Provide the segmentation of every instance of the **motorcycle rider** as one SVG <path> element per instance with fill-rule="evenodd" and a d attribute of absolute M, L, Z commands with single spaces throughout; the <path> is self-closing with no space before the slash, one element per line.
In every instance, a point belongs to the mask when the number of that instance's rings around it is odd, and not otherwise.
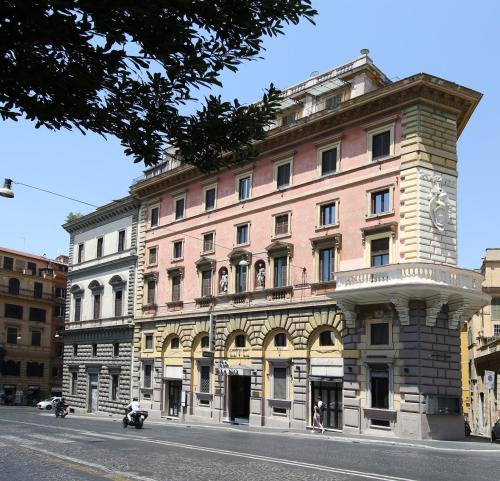
<path fill-rule="evenodd" d="M 62 397 L 57 401 L 56 406 L 56 410 L 60 410 L 61 413 L 64 413 L 66 409 L 66 403 L 64 398 Z"/>
<path fill-rule="evenodd" d="M 134 416 L 136 412 L 140 411 L 140 403 L 138 402 L 138 398 L 134 397 L 131 403 L 130 403 L 125 407 L 128 411 L 127 416 L 129 423 L 133 422 L 133 416 Z"/>

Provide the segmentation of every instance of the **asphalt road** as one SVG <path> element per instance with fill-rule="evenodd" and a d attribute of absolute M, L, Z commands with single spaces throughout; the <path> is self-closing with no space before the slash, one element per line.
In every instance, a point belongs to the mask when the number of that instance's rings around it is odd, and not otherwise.
<path fill-rule="evenodd" d="M 30 408 L 0 407 L 0 481 L 25 481 L 32 478 L 38 481 L 101 481 L 106 479 L 116 481 L 302 481 L 308 479 L 321 480 L 444 481 L 490 481 L 500 479 L 500 447 L 478 443 L 431 443 L 419 445 L 403 445 L 380 442 L 354 442 L 339 437 L 316 434 L 281 432 L 225 427 L 146 422 L 143 430 L 123 429 L 118 419 L 81 418 L 69 415 L 65 420 Z"/>

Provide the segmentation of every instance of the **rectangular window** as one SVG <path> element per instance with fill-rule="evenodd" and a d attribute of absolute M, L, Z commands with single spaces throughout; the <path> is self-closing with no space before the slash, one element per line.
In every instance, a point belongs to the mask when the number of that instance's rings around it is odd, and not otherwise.
<path fill-rule="evenodd" d="M 59 368 L 57 367 L 53 367 L 51 371 L 51 376 L 54 377 L 58 377 L 59 375 Z"/>
<path fill-rule="evenodd" d="M 390 192 L 388 188 L 383 190 L 371 193 L 371 215 L 377 215 L 390 212 Z"/>
<path fill-rule="evenodd" d="M 7 270 L 12 271 L 14 267 L 14 259 L 10 257 L 6 256 L 4 256 L 3 261 L 3 269 Z"/>
<path fill-rule="evenodd" d="M 180 220 L 184 218 L 185 214 L 185 200 L 184 196 L 179 198 L 175 199 L 174 209 L 175 213 L 175 220 Z"/>
<path fill-rule="evenodd" d="M 78 251 L 77 262 L 80 263 L 84 261 L 84 244 L 82 243 L 78 245 Z"/>
<path fill-rule="evenodd" d="M 296 116 L 296 112 L 291 112 L 281 116 L 281 125 L 284 126 L 292 124 L 294 121 L 295 123 Z"/>
<path fill-rule="evenodd" d="M 27 262 L 27 269 L 28 273 L 31 273 L 31 275 L 36 275 L 37 269 L 36 263 L 31 262 Z"/>
<path fill-rule="evenodd" d="M 55 290 L 55 295 L 56 299 L 65 299 L 66 297 L 66 288 L 56 287 Z"/>
<path fill-rule="evenodd" d="M 320 206 L 320 226 L 324 226 L 336 224 L 336 204 L 334 201 L 333 203 L 325 204 Z"/>
<path fill-rule="evenodd" d="M 9 327 L 8 329 L 7 327 L 7 343 L 10 344 L 17 344 L 18 333 L 18 329 L 13 327 Z"/>
<path fill-rule="evenodd" d="M 123 302 L 123 291 L 121 290 L 117 290 L 115 291 L 114 308 L 114 316 L 117 317 L 121 317 L 123 309 L 122 310 Z"/>
<path fill-rule="evenodd" d="M 177 302 L 181 300 L 181 276 L 179 275 L 175 275 L 171 277 L 172 289 L 172 300 L 173 302 Z"/>
<path fill-rule="evenodd" d="M 202 248 L 204 253 L 210 252 L 214 251 L 214 233 L 208 233 L 203 235 L 203 244 Z"/>
<path fill-rule="evenodd" d="M 92 344 L 92 355 L 93 357 L 97 357 L 98 349 L 98 348 L 97 344 Z"/>
<path fill-rule="evenodd" d="M 147 304 L 149 305 L 153 305 L 155 304 L 155 300 L 156 282 L 154 278 L 147 280 Z"/>
<path fill-rule="evenodd" d="M 34 346 L 40 346 L 41 344 L 41 331 L 32 331 L 31 334 L 31 345 Z"/>
<path fill-rule="evenodd" d="M 238 180 L 238 197 L 240 201 L 243 200 L 249 199 L 250 197 L 251 177 L 249 176 L 245 176 L 247 177 L 243 177 Z"/>
<path fill-rule="evenodd" d="M 74 304 L 75 308 L 74 315 L 74 321 L 77 322 L 81 320 L 81 299 L 82 298 L 78 297 L 74 299 Z"/>
<path fill-rule="evenodd" d="M 207 188 L 205 191 L 205 209 L 206 211 L 211 210 L 215 208 L 216 200 L 216 188 L 214 187 L 210 187 L 212 188 Z"/>
<path fill-rule="evenodd" d="M 183 241 L 175 241 L 173 244 L 173 258 L 176 259 L 182 259 L 183 257 Z"/>
<path fill-rule="evenodd" d="M 157 263 L 157 247 L 153 247 L 149 248 L 149 253 L 148 264 L 151 265 L 156 265 Z"/>
<path fill-rule="evenodd" d="M 327 175 L 336 172 L 337 168 L 337 153 L 338 151 L 336 147 L 331 149 L 325 150 L 321 152 L 321 175 Z"/>
<path fill-rule="evenodd" d="M 0 370 L 4 376 L 20 376 L 21 369 L 20 371 L 21 362 L 20 361 L 16 362 L 11 360 L 7 361 L 3 361 L 0 365 Z"/>
<path fill-rule="evenodd" d="M 55 346 L 55 356 L 58 357 L 63 357 L 64 345 L 63 343 L 56 343 Z"/>
<path fill-rule="evenodd" d="M 114 343 L 113 346 L 113 355 L 114 357 L 118 357 L 120 354 L 120 344 L 118 343 Z"/>
<path fill-rule="evenodd" d="M 203 271 L 202 272 L 202 297 L 212 296 L 212 270 L 205 270 Z"/>
<path fill-rule="evenodd" d="M 152 207 L 150 211 L 150 227 L 153 227 L 158 226 L 159 222 L 159 207 Z"/>
<path fill-rule="evenodd" d="M 19 319 L 23 320 L 23 307 L 18 305 L 9 304 L 5 304 L 5 310 L 4 308 L 5 317 Z"/>
<path fill-rule="evenodd" d="M 150 364 L 144 364 L 143 381 L 143 387 L 146 388 L 151 388 L 152 386 L 152 365 Z"/>
<path fill-rule="evenodd" d="M 46 311 L 45 309 L 35 308 L 30 308 L 29 315 L 29 319 L 30 321 L 41 322 L 45 322 L 46 320 Z"/>
<path fill-rule="evenodd" d="M 290 185 L 291 169 L 291 165 L 289 162 L 284 164 L 277 166 L 276 175 L 277 189 L 288 187 Z"/>
<path fill-rule="evenodd" d="M 370 244 L 371 252 L 371 266 L 375 267 L 387 265 L 389 264 L 389 247 L 390 241 L 389 237 L 380 239 L 372 240 Z"/>
<path fill-rule="evenodd" d="M 279 257 L 274 258 L 274 287 L 283 287 L 287 285 L 287 264 L 288 258 L 285 256 Z"/>
<path fill-rule="evenodd" d="M 208 365 L 201 365 L 200 368 L 200 392 L 205 393 L 209 393 L 210 391 L 210 366 Z"/>
<path fill-rule="evenodd" d="M 116 400 L 118 399 L 119 387 L 119 375 L 117 374 L 112 374 L 111 377 L 111 392 L 110 394 L 111 400 Z"/>
<path fill-rule="evenodd" d="M 275 367 L 273 370 L 273 399 L 287 400 L 287 368 L 283 367 Z"/>
<path fill-rule="evenodd" d="M 500 320 L 500 297 L 493 297 L 491 303 L 491 319 L 494 320 Z"/>
<path fill-rule="evenodd" d="M 498 323 L 494 324 L 493 325 L 493 336 L 497 337 L 500 336 L 500 324 Z"/>
<path fill-rule="evenodd" d="M 72 372 L 71 375 L 71 393 L 72 395 L 76 395 L 77 394 L 78 378 L 78 373 L 76 372 Z"/>
<path fill-rule="evenodd" d="M 371 142 L 372 160 L 377 160 L 389 156 L 391 151 L 391 130 L 387 130 L 371 135 Z"/>
<path fill-rule="evenodd" d="M 73 355 L 74 357 L 78 356 L 78 346 L 79 345 L 75 344 L 73 346 Z"/>
<path fill-rule="evenodd" d="M 370 376 L 371 398 L 371 407 L 382 409 L 389 409 L 389 371 L 386 365 L 376 366 L 370 366 Z"/>
<path fill-rule="evenodd" d="M 370 324 L 370 345 L 389 345 L 389 323 L 383 322 L 378 322 Z"/>
<path fill-rule="evenodd" d="M 101 237 L 97 239 L 96 257 L 99 258 L 103 256 L 103 237 Z"/>
<path fill-rule="evenodd" d="M 35 282 L 34 285 L 34 297 L 39 299 L 43 297 L 43 284 L 38 282 Z"/>
<path fill-rule="evenodd" d="M 148 350 L 152 350 L 153 348 L 153 334 L 146 334 L 145 337 L 145 349 Z"/>
<path fill-rule="evenodd" d="M 118 252 L 120 252 L 124 251 L 125 247 L 125 239 L 126 231 L 124 230 L 122 230 L 118 232 Z"/>
<path fill-rule="evenodd" d="M 319 250 L 319 257 L 320 281 L 325 282 L 333 280 L 334 274 L 334 248 L 326 248 Z"/>
<path fill-rule="evenodd" d="M 289 233 L 289 214 L 281 214 L 283 215 L 279 215 L 275 216 L 275 236 L 287 234 Z"/>
<path fill-rule="evenodd" d="M 248 235 L 249 231 L 249 227 L 248 223 L 243 225 L 237 226 L 236 238 L 237 236 L 236 243 L 239 244 L 245 244 L 249 242 L 249 237 Z"/>
<path fill-rule="evenodd" d="M 333 109 L 337 108 L 340 104 L 341 102 L 342 96 L 343 95 L 340 94 L 333 96 L 326 99 L 325 104 L 325 108 L 328 109 Z"/>
<path fill-rule="evenodd" d="M 43 363 L 31 362 L 27 362 L 26 369 L 26 375 L 30 377 L 43 377 L 44 369 L 44 365 Z"/>
<path fill-rule="evenodd" d="M 98 319 L 100 318 L 101 306 L 101 295 L 99 294 L 94 294 L 93 297 L 93 319 Z"/>
<path fill-rule="evenodd" d="M 235 288 L 236 292 L 245 292 L 247 289 L 247 266 L 243 265 L 236 265 L 236 283 Z"/>

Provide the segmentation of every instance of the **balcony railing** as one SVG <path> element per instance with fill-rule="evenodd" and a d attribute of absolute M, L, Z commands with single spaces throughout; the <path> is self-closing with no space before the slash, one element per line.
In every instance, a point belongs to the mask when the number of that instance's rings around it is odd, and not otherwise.
<path fill-rule="evenodd" d="M 440 286 L 445 286 L 476 291 L 481 293 L 483 277 L 480 273 L 473 271 L 445 265 L 441 264 L 421 263 L 410 263 L 406 264 L 391 264 L 386 266 L 355 270 L 344 272 L 340 272 L 335 275 L 337 292 L 346 290 L 359 289 L 382 286 L 395 286 L 405 284 L 422 284 Z"/>
<path fill-rule="evenodd" d="M 169 159 L 164 162 L 160 164 L 144 170 L 144 174 L 132 180 L 132 185 L 133 185 L 145 180 L 155 177 L 165 172 L 172 170 L 181 165 L 180 161 L 176 159 Z"/>
<path fill-rule="evenodd" d="M 11 289 L 8 285 L 0 284 L 0 292 L 7 293 L 13 295 L 28 297 L 37 299 L 50 300 L 54 300 L 54 294 L 45 292 L 40 292 L 28 289 Z"/>

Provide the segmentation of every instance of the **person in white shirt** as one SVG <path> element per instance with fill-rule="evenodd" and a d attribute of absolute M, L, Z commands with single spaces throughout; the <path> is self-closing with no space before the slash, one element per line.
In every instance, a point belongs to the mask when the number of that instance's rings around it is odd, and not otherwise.
<path fill-rule="evenodd" d="M 140 403 L 138 402 L 138 398 L 133 398 L 132 402 L 127 405 L 126 408 L 129 411 L 127 415 L 129 422 L 132 422 L 132 417 L 134 412 L 140 411 Z"/>

